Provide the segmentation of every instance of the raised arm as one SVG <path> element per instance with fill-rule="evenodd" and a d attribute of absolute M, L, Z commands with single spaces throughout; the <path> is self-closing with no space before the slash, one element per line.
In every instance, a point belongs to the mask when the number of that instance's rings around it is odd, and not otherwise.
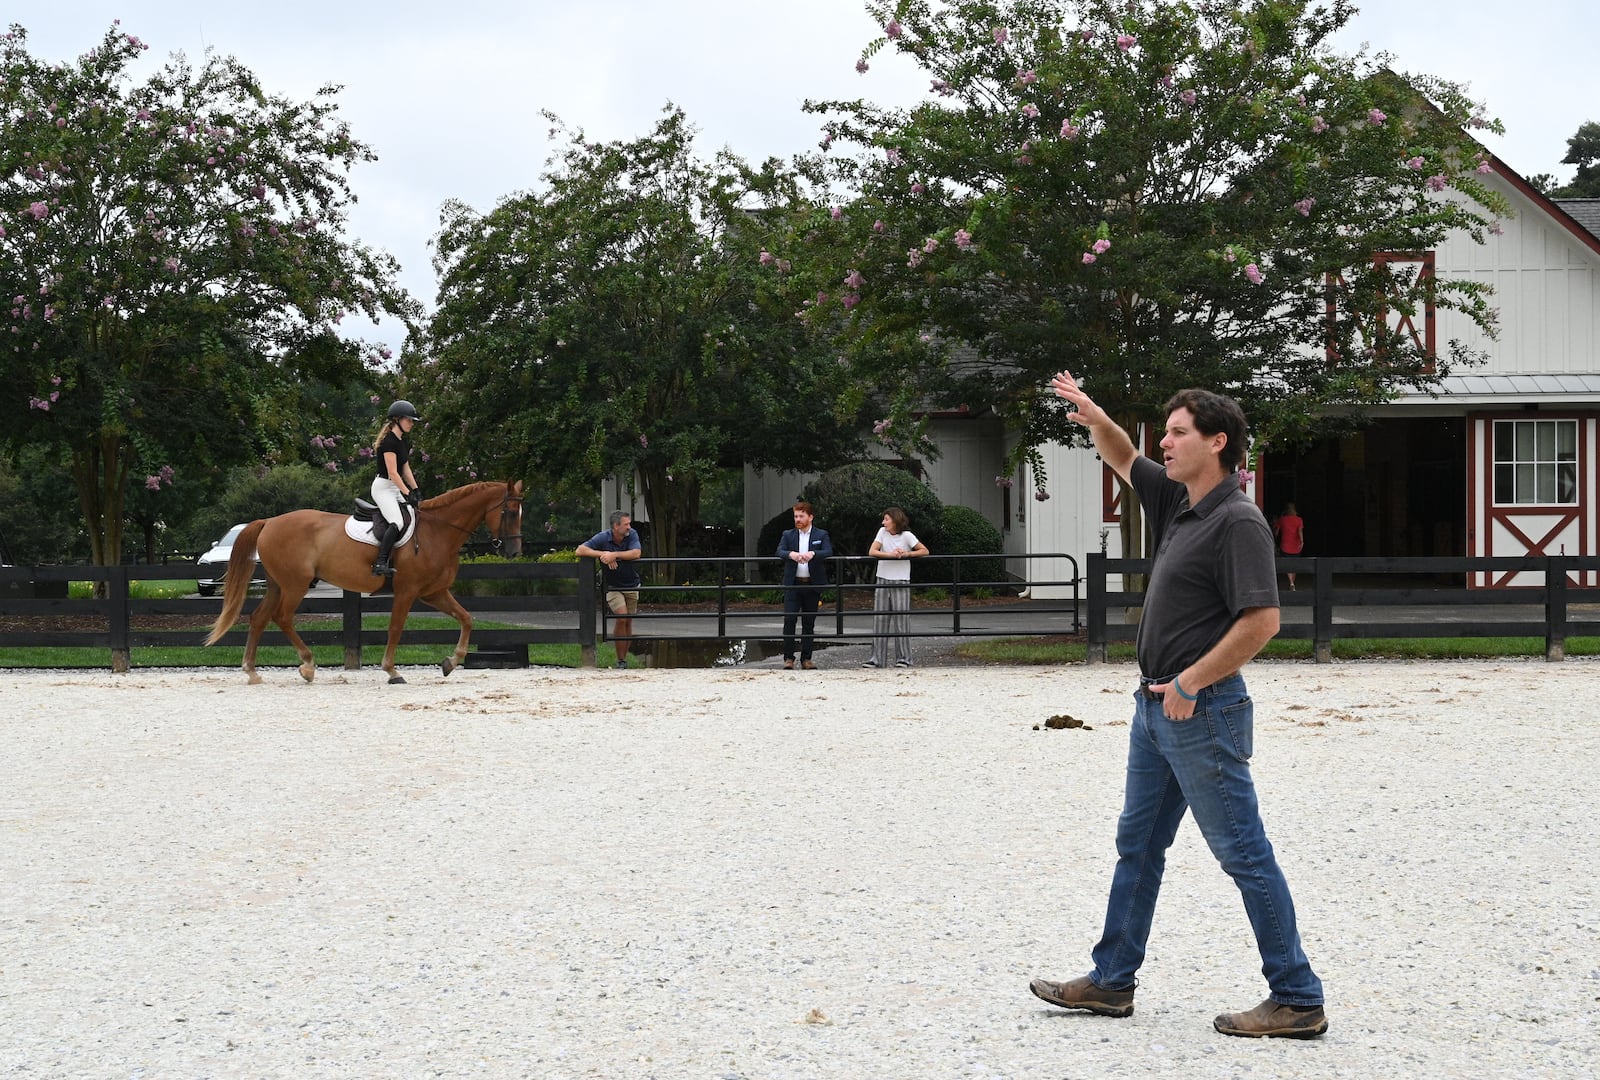
<path fill-rule="evenodd" d="M 1089 428 L 1096 449 L 1105 463 L 1124 481 L 1129 481 L 1132 464 L 1139 454 L 1128 434 L 1084 392 L 1070 373 L 1064 370 L 1052 378 L 1051 386 L 1056 395 L 1075 406 L 1076 411 L 1068 414 L 1070 420 Z"/>

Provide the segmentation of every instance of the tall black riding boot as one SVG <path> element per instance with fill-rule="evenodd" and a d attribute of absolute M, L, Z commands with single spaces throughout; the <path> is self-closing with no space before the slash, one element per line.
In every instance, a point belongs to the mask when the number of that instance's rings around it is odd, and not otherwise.
<path fill-rule="evenodd" d="M 390 523 L 380 544 L 378 560 L 373 564 L 372 571 L 375 575 L 386 577 L 392 577 L 395 571 L 390 561 L 391 552 L 400 535 L 400 526 Z"/>

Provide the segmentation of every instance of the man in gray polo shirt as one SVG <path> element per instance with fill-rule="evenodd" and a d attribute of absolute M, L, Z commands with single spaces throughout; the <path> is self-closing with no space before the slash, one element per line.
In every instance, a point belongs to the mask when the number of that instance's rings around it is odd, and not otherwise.
<path fill-rule="evenodd" d="M 1070 418 L 1088 428 L 1102 460 L 1135 489 L 1155 538 L 1154 561 L 1137 636 L 1140 683 L 1130 737 L 1124 804 L 1117 831 L 1117 857 L 1102 937 L 1092 951 L 1093 972 L 1065 983 L 1035 978 L 1029 987 L 1038 998 L 1062 1007 L 1124 1018 L 1132 1013 L 1137 971 L 1143 962 L 1168 849 L 1186 810 L 1191 810 L 1208 846 L 1238 887 L 1256 939 L 1270 996 L 1253 1010 L 1216 1016 L 1214 1027 L 1225 1035 L 1312 1038 L 1327 1030 L 1322 987 L 1302 949 L 1290 892 L 1264 831 L 1249 765 L 1252 748 L 1252 705 L 1239 670 L 1276 634 L 1279 626 L 1273 536 L 1261 512 L 1242 491 L 1235 472 L 1244 459 L 1248 424 L 1235 400 L 1203 390 L 1183 390 L 1168 402 L 1162 465 L 1138 453 L 1128 435 L 1064 371 L 1051 380 L 1055 393 L 1077 408 Z"/>

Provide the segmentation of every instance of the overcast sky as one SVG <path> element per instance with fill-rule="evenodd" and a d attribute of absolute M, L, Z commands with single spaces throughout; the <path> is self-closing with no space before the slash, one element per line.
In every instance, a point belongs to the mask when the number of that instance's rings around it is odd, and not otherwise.
<path fill-rule="evenodd" d="M 649 129 L 668 100 L 682 107 L 700 132 L 703 155 L 725 146 L 749 160 L 790 156 L 816 145 L 819 119 L 800 112 L 804 99 L 864 97 L 885 105 L 911 104 L 925 95 L 928 79 L 886 50 L 863 76 L 853 70 L 863 46 L 880 32 L 860 0 L 616 0 L 599 5 L 547 0 L 456 0 L 452 3 L 274 0 L 249 5 L 185 0 L 77 0 L 32 6 L 21 17 L 34 56 L 66 60 L 95 44 L 113 20 L 151 46 L 135 75 L 151 73 L 174 50 L 198 57 L 208 48 L 236 56 L 259 75 L 268 91 L 304 99 L 326 82 L 342 84 L 341 110 L 357 137 L 372 146 L 381 160 L 356 171 L 352 234 L 393 254 L 403 265 L 402 283 L 430 308 L 436 291 L 428 244 L 447 198 L 488 210 L 503 195 L 534 186 L 549 149 L 545 108 L 598 139 L 633 137 Z M 1404 0 L 1367 0 L 1340 44 L 1348 52 L 1363 45 L 1393 54 L 1396 69 L 1461 80 L 1507 127 L 1507 136 L 1486 138 L 1492 151 L 1523 176 L 1547 171 L 1567 182 L 1566 141 L 1585 120 L 1600 120 L 1600 66 L 1588 62 L 1595 25 L 1591 4 L 1568 0 L 1528 0 L 1519 4 L 1466 0 L 1447 6 Z M 398 330 L 385 327 L 375 335 L 398 347 Z"/>

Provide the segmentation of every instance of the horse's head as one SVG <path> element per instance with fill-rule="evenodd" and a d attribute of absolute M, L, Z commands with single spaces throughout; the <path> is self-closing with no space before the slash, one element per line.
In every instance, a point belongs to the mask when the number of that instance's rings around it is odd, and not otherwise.
<path fill-rule="evenodd" d="M 520 557 L 522 550 L 522 507 L 524 487 L 521 481 L 507 482 L 504 495 L 498 504 L 491 507 L 484 519 L 484 525 L 493 536 L 498 554 L 508 557 Z"/>

